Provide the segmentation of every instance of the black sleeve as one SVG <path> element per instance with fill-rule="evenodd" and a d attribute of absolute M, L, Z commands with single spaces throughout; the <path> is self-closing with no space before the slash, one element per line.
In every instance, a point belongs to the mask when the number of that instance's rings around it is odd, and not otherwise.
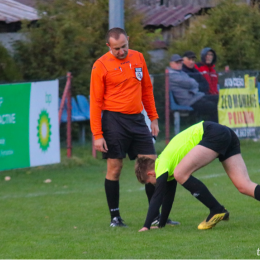
<path fill-rule="evenodd" d="M 157 178 L 156 182 L 155 191 L 150 202 L 148 211 L 146 219 L 144 226 L 145 227 L 149 229 L 150 229 L 151 224 L 154 219 L 157 215 L 160 207 L 162 205 L 163 201 L 170 201 L 170 199 L 168 199 L 164 196 L 172 196 L 171 192 L 168 192 L 167 189 L 173 186 L 169 185 L 167 185 L 168 173 L 169 172 L 166 172 L 158 178 Z M 168 202 L 165 205 L 165 212 L 169 211 L 167 210 L 166 210 Z M 168 214 L 167 216 L 166 220 L 168 218 Z"/>
<path fill-rule="evenodd" d="M 209 93 L 209 84 L 206 79 L 205 79 L 203 75 L 199 74 L 199 78 L 198 76 L 199 80 L 198 82 L 199 84 L 199 91 L 204 93 L 207 94 Z"/>
<path fill-rule="evenodd" d="M 175 196 L 176 190 L 177 182 L 174 178 L 172 181 L 167 182 L 167 186 L 165 194 L 163 199 L 161 215 L 159 226 L 159 227 L 163 227 L 165 226 L 173 204 Z"/>

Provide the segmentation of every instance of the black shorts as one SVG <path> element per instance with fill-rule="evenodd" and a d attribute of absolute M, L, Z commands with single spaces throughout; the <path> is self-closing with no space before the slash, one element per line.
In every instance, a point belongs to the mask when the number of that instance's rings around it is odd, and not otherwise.
<path fill-rule="evenodd" d="M 203 123 L 204 133 L 202 139 L 199 144 L 212 150 L 220 154 L 219 155 L 218 157 L 221 162 L 236 154 L 240 154 L 241 153 L 240 146 L 240 142 L 237 136 L 233 130 L 227 127 L 213 122 L 206 121 Z"/>
<path fill-rule="evenodd" d="M 145 122 L 144 115 L 140 113 L 141 114 L 123 114 L 118 112 L 104 111 L 102 118 L 102 127 L 103 135 L 108 147 L 108 152 L 103 154 L 103 159 L 111 158 L 114 159 L 118 159 L 125 158 L 127 153 L 130 159 L 130 160 L 134 160 L 138 154 L 149 155 L 156 154 L 153 142 L 153 138 L 151 133 L 148 127 Z"/>

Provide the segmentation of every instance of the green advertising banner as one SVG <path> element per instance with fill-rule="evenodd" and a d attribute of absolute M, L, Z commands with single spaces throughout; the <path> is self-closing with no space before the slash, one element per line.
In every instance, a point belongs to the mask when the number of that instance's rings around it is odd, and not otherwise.
<path fill-rule="evenodd" d="M 60 149 L 59 136 L 58 113 L 58 80 L 52 81 L 30 83 L 10 84 L 0 85 L 0 170 L 20 168 L 48 164 L 60 162 Z"/>
<path fill-rule="evenodd" d="M 29 140 L 29 120 L 30 88 L 31 84 L 27 84 L 7 85 L 2 85 L 0 89 L 0 157 L 0 169 L 6 169 L 22 167 L 27 167 L 29 164 L 29 148 L 28 144 Z"/>
<path fill-rule="evenodd" d="M 233 129 L 236 133 L 239 138 L 260 138 L 260 114 L 258 94 L 258 90 L 256 87 L 256 77 L 251 75 L 251 78 L 248 74 L 241 72 L 234 73 L 230 74 L 224 74 L 220 80 L 221 85 L 219 93 L 218 114 L 219 119 L 219 123 L 227 126 Z"/>

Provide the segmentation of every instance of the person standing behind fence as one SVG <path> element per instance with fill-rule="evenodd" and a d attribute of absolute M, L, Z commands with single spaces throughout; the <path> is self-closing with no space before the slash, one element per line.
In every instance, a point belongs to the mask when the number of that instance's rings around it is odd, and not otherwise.
<path fill-rule="evenodd" d="M 205 48 L 201 50 L 201 61 L 195 64 L 195 68 L 203 75 L 208 82 L 209 84 L 209 94 L 219 94 L 218 85 L 218 76 L 215 69 L 215 64 L 217 60 L 217 56 L 214 50 L 208 47 Z"/>
<path fill-rule="evenodd" d="M 95 62 L 92 69 L 90 91 L 90 119 L 91 129 L 95 139 L 94 144 L 95 149 L 103 153 L 103 158 L 107 160 L 107 171 L 105 181 L 105 190 L 111 217 L 110 227 L 125 226 L 119 212 L 119 179 L 124 159 L 127 152 L 130 159 L 133 160 L 140 155 L 156 159 L 156 153 L 152 139 L 152 135 L 157 136 L 159 132 L 158 121 L 158 115 L 156 110 L 153 92 L 153 87 L 149 75 L 145 60 L 142 54 L 136 51 L 128 49 L 128 42 L 129 38 L 124 30 L 120 28 L 112 28 L 107 32 L 106 40 L 109 51 Z M 143 109 L 143 104 L 151 121 L 151 133 L 149 130 L 141 113 Z M 154 186 L 149 194 L 150 199 L 154 190 Z"/>
<path fill-rule="evenodd" d="M 176 101 L 179 105 L 191 106 L 194 110 L 199 116 L 207 116 L 209 121 L 218 122 L 217 102 L 212 101 L 206 98 L 205 93 L 199 91 L 199 85 L 197 81 L 189 76 L 189 75 L 182 70 L 182 64 L 183 60 L 181 56 L 177 54 L 173 54 L 170 60 L 169 77 L 169 82 L 170 90 L 173 94 Z"/>

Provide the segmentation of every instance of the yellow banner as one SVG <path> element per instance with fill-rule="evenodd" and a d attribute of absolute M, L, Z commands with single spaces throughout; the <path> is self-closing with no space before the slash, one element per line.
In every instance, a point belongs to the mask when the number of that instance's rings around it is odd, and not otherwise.
<path fill-rule="evenodd" d="M 249 85 L 245 84 L 247 88 L 240 88 L 220 89 L 219 93 L 218 112 L 219 123 L 227 126 L 231 128 L 252 127 L 260 127 L 260 113 L 258 99 L 258 89 L 252 86 L 252 80 L 250 83 L 250 77 L 248 81 Z"/>

